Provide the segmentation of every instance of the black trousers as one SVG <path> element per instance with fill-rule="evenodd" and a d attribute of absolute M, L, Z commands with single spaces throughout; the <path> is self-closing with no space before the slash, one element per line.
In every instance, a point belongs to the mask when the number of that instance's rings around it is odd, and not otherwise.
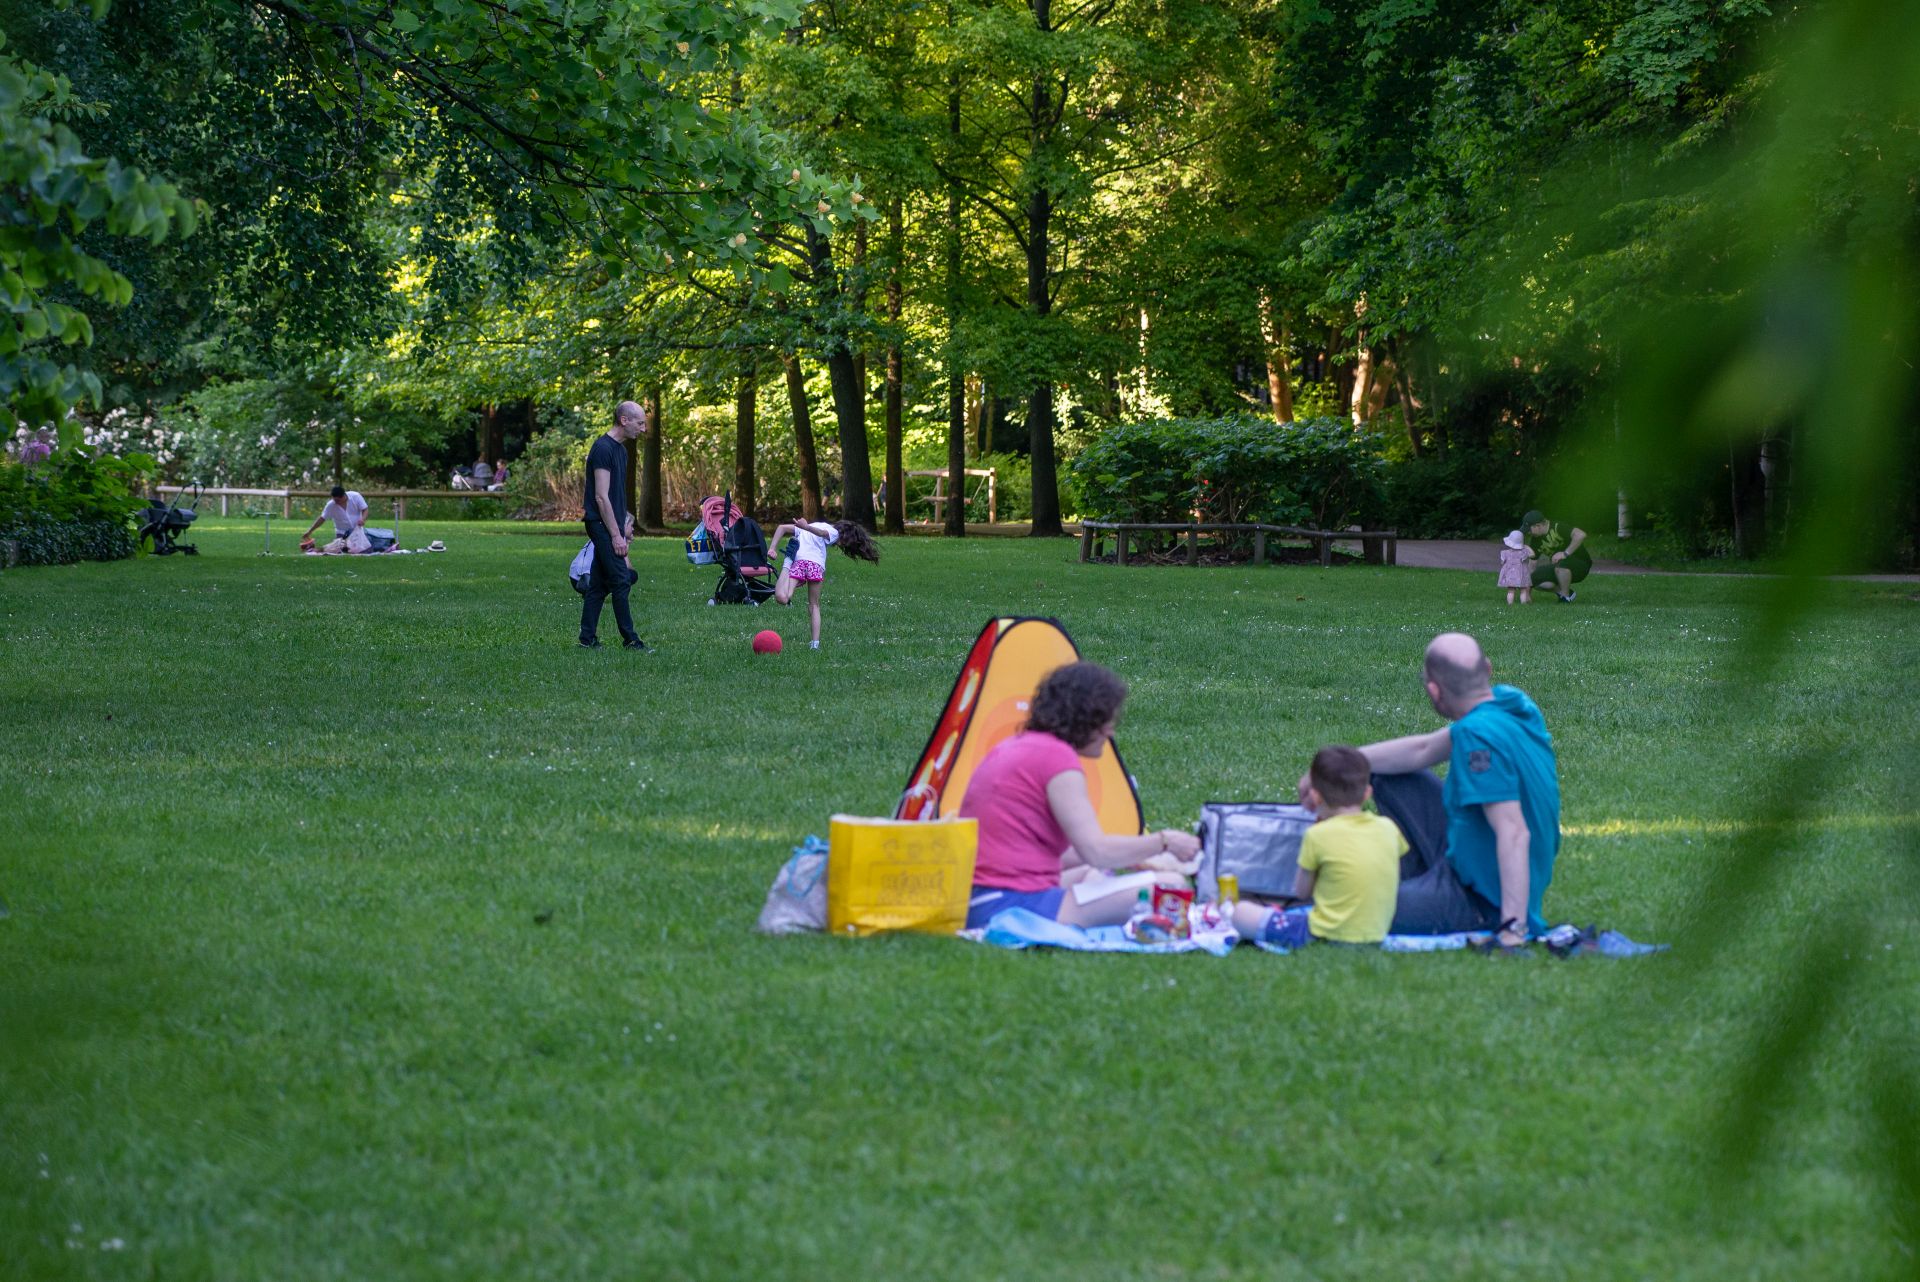
<path fill-rule="evenodd" d="M 1462 883 L 1446 857 L 1447 819 L 1440 779 L 1430 769 L 1401 774 L 1372 776 L 1375 803 L 1380 813 L 1396 822 L 1411 848 L 1401 861 L 1401 878 L 1391 932 L 1398 934 L 1441 934 L 1494 928 L 1499 922 L 1498 907 Z"/>
<path fill-rule="evenodd" d="M 594 556 L 583 603 L 579 637 L 582 642 L 595 641 L 603 603 L 611 595 L 617 625 L 623 640 L 636 640 L 637 636 L 630 614 L 629 597 L 631 582 L 626 564 L 613 550 L 611 533 L 602 521 L 589 519 L 584 522 L 588 537 L 594 547 Z"/>

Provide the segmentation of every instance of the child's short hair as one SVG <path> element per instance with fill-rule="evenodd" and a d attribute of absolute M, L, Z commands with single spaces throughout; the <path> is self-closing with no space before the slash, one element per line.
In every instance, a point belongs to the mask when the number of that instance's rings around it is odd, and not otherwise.
<path fill-rule="evenodd" d="M 1309 772 L 1312 785 L 1323 801 L 1330 806 L 1345 807 L 1359 804 L 1365 797 L 1370 783 L 1371 767 L 1367 757 L 1353 746 L 1332 745 L 1319 749 L 1312 761 Z"/>

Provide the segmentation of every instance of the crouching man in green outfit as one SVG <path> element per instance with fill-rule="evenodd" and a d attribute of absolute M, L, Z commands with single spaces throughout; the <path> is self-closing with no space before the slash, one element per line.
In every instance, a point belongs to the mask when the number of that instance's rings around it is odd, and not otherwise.
<path fill-rule="evenodd" d="M 1526 535 L 1526 544 L 1536 559 L 1532 573 L 1533 587 L 1552 589 L 1561 603 L 1570 603 L 1576 598 L 1572 585 L 1585 579 L 1593 568 L 1591 554 L 1585 547 L 1586 533 L 1578 527 L 1571 527 L 1569 533 L 1550 521 L 1537 508 L 1526 513 L 1520 524 Z"/>

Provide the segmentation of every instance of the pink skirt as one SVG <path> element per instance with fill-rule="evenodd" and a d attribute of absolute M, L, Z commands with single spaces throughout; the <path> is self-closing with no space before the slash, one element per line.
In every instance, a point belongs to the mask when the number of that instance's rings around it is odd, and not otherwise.
<path fill-rule="evenodd" d="M 807 560 L 797 559 L 789 563 L 788 572 L 791 579 L 797 582 L 822 582 L 824 577 L 824 567 L 818 563 Z"/>

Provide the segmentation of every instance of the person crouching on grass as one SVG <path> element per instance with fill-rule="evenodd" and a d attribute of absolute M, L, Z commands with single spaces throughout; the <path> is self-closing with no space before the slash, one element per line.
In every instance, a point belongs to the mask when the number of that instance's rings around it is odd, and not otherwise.
<path fill-rule="evenodd" d="M 1276 911 L 1245 904 L 1235 915 L 1235 926 L 1248 938 L 1292 948 L 1314 941 L 1374 945 L 1385 939 L 1396 909 L 1401 857 L 1410 847 L 1394 821 L 1362 810 L 1371 793 L 1369 759 L 1356 748 L 1335 745 L 1318 750 L 1300 784 L 1300 802 L 1315 813 L 1316 821 L 1302 840 L 1293 898 L 1312 901 L 1311 906 Z"/>
<path fill-rule="evenodd" d="M 775 601 L 790 606 L 796 583 L 807 583 L 811 633 L 810 649 L 819 650 L 821 633 L 820 599 L 828 548 L 837 544 L 846 555 L 874 563 L 879 561 L 879 548 L 867 531 L 856 522 L 844 521 L 834 523 L 801 521 L 777 526 L 772 542 L 777 547 L 791 534 L 797 538 L 797 551 L 784 562 L 775 590 Z"/>

